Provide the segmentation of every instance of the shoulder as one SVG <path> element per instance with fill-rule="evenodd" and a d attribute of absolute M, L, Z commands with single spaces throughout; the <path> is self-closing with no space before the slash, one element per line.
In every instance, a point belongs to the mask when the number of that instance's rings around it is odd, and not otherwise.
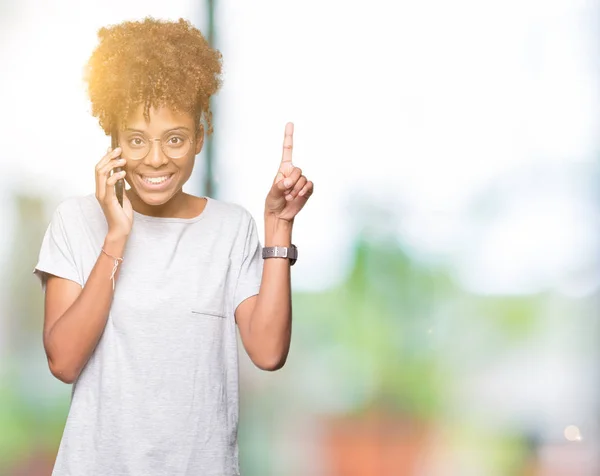
<path fill-rule="evenodd" d="M 66 222 L 77 220 L 82 217 L 92 217 L 102 212 L 98 203 L 94 195 L 90 195 L 69 197 L 61 201 L 58 205 L 55 210 L 54 216 L 57 217 Z"/>
<path fill-rule="evenodd" d="M 251 214 L 246 208 L 241 205 L 231 202 L 215 199 L 209 197 L 209 206 L 212 213 L 219 218 L 220 221 L 227 221 L 234 225 L 240 226 L 247 225 L 255 220 L 253 219 Z"/>
<path fill-rule="evenodd" d="M 215 221 L 210 223 L 214 225 L 214 230 L 218 230 L 219 239 L 225 242 L 229 242 L 233 248 L 242 251 L 246 248 L 246 243 L 250 240 L 258 240 L 258 231 L 256 222 L 250 211 L 243 206 L 235 203 L 212 199 L 209 199 L 212 207 L 209 211 L 211 216 Z"/>

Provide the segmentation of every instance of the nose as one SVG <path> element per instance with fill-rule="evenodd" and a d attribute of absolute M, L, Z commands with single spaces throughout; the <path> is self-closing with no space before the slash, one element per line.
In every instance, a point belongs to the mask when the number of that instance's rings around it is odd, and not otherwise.
<path fill-rule="evenodd" d="M 159 139 L 153 139 L 151 142 L 151 146 L 150 150 L 146 156 L 144 160 L 145 164 L 150 166 L 154 168 L 159 168 L 163 165 L 167 164 L 169 160 L 167 156 L 163 152 Z"/>

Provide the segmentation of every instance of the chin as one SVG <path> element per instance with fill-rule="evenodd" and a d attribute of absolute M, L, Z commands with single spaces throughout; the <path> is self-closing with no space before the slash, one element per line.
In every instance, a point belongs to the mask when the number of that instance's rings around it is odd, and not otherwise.
<path fill-rule="evenodd" d="M 150 206 L 160 206 L 165 204 L 173 197 L 174 193 L 149 193 L 136 191 L 137 194 L 142 201 L 146 204 Z"/>

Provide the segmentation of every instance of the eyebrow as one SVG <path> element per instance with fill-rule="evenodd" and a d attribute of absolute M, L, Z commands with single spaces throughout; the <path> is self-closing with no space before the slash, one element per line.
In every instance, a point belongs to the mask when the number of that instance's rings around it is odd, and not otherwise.
<path fill-rule="evenodd" d="M 192 130 L 185 126 L 179 126 L 165 131 L 161 134 L 163 135 L 167 133 L 179 130 L 184 130 L 190 132 Z M 144 133 L 145 133 L 145 131 L 132 128 L 126 128 L 125 131 Z"/>

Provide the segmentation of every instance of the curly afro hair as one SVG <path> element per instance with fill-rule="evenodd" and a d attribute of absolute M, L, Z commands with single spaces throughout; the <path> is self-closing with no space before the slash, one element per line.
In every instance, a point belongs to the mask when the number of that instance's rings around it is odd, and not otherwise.
<path fill-rule="evenodd" d="M 210 97 L 217 92 L 221 84 L 222 58 L 220 51 L 211 48 L 201 32 L 184 19 L 175 22 L 158 20 L 148 17 L 141 21 L 130 21 L 102 28 L 98 32 L 99 44 L 92 54 L 87 65 L 85 78 L 92 107 L 92 115 L 98 117 L 100 125 L 108 136 L 117 127 L 123 128 L 130 113 L 143 104 L 144 118 L 149 119 L 149 108 L 165 106 L 177 111 L 191 114 L 199 127 L 203 117 L 207 125 L 207 133 L 212 133 L 212 115 L 210 109 Z"/>

